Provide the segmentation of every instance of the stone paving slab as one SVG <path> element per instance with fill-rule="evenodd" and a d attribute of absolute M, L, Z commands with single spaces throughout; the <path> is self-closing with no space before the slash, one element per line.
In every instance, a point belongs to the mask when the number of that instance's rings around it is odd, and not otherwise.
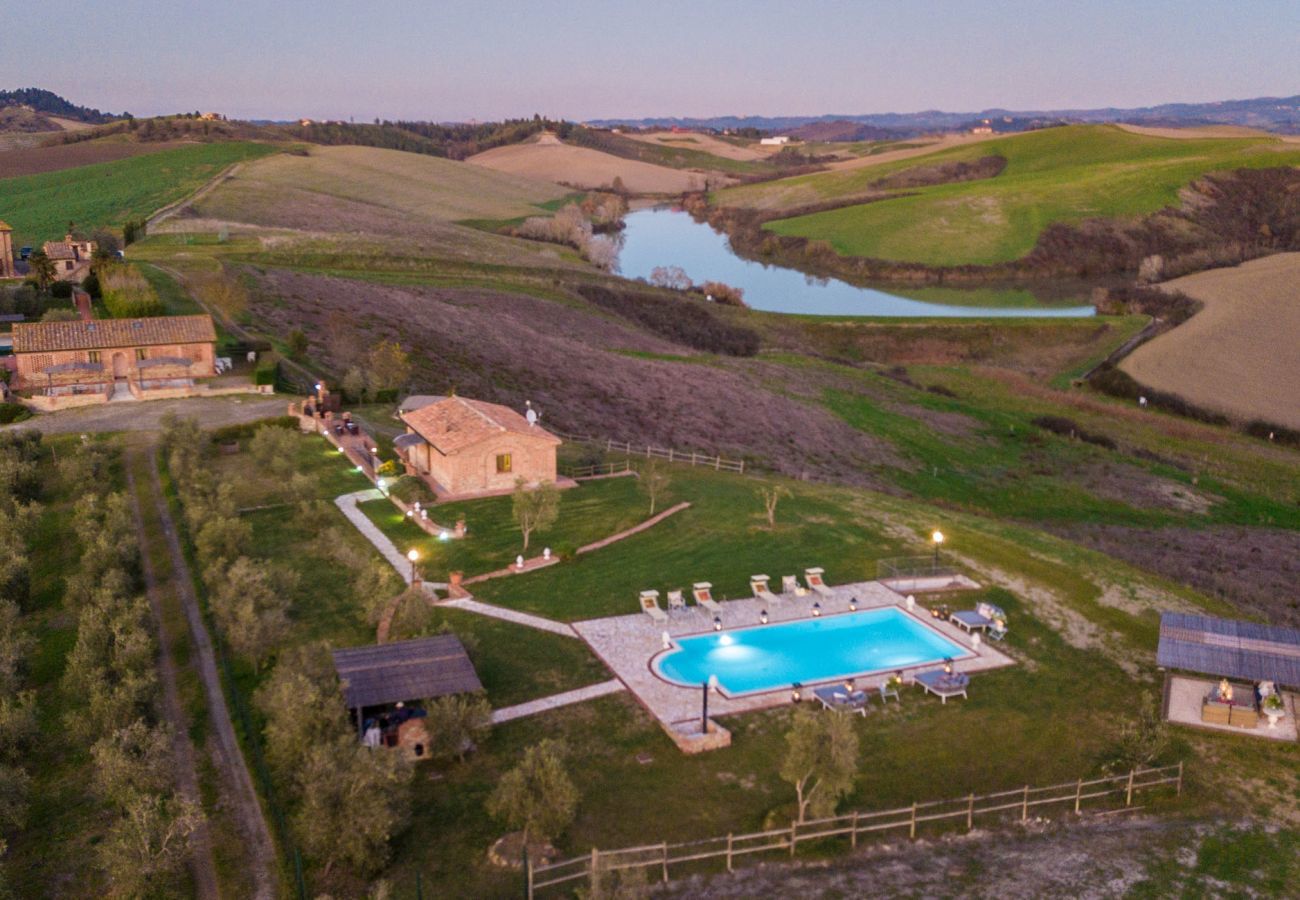
<path fill-rule="evenodd" d="M 517 705 L 494 710 L 492 714 L 492 723 L 498 724 L 622 691 L 626 689 L 625 685 L 617 679 L 611 680 Z"/>
<path fill-rule="evenodd" d="M 1170 680 L 1165 715 L 1167 720 L 1172 723 L 1245 736 L 1291 742 L 1297 742 L 1297 721 L 1294 695 L 1283 692 L 1284 712 L 1275 725 L 1270 727 L 1266 718 L 1262 716 L 1258 727 L 1253 729 L 1203 722 L 1201 718 L 1202 699 L 1218 685 L 1218 680 L 1189 678 L 1182 676 L 1173 676 Z"/>
<path fill-rule="evenodd" d="M 411 566 L 409 561 L 395 546 L 392 542 L 358 507 L 359 503 L 383 498 L 383 494 L 377 489 L 373 488 L 338 496 L 334 502 L 348 519 L 376 548 L 393 567 L 408 585 L 411 581 Z"/>
<path fill-rule="evenodd" d="M 693 606 L 682 612 L 670 613 L 668 622 L 655 622 L 643 613 L 576 622 L 573 628 L 634 695 L 667 729 L 700 718 L 701 688 L 671 684 L 654 673 L 651 663 L 675 637 L 713 632 L 713 614 Z M 876 581 L 833 586 L 833 597 L 783 595 L 777 604 L 753 598 L 721 602 L 723 630 L 760 624 L 760 611 L 767 609 L 770 624 L 810 618 L 812 603 L 820 601 L 823 617 L 847 613 L 850 598 L 856 598 L 858 610 L 889 606 L 907 609 L 905 598 Z M 1014 664 L 1012 659 L 982 640 L 975 647 L 973 637 L 947 622 L 930 618 L 919 605 L 913 614 L 946 638 L 976 655 L 954 662 L 955 670 L 969 674 Z M 790 690 L 786 687 L 772 692 L 736 697 L 715 693 L 709 699 L 710 716 L 724 716 L 790 703 Z M 872 693 L 892 673 L 857 678 L 858 687 Z M 911 700 L 910 692 L 904 694 L 904 703 Z M 636 604 L 636 597 L 629 597 L 629 606 Z M 932 663 L 915 670 L 934 668 Z M 905 679 L 916 672 L 905 670 Z M 971 689 L 979 690 L 977 681 Z"/>
<path fill-rule="evenodd" d="M 570 625 L 539 616 L 489 604 L 468 598 L 446 601 L 440 605 L 460 609 L 569 637 L 577 636 Z"/>

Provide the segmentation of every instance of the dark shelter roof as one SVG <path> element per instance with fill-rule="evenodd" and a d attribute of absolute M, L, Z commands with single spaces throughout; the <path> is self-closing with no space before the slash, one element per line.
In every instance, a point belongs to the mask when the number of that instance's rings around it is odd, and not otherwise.
<path fill-rule="evenodd" d="M 456 636 L 448 634 L 378 645 L 334 650 L 333 658 L 349 708 L 368 707 L 430 698 L 451 694 L 482 691 L 482 686 L 462 644 Z"/>
<path fill-rule="evenodd" d="M 1167 612 L 1162 614 L 1157 661 L 1161 666 L 1227 677 L 1272 681 L 1292 687 L 1300 686 L 1300 630 L 1205 616 Z"/>

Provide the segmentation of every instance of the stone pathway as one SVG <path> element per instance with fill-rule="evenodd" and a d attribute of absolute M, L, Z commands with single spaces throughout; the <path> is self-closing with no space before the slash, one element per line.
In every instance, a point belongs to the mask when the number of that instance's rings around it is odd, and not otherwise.
<path fill-rule="evenodd" d="M 367 538 L 394 568 L 406 584 L 411 584 L 411 566 L 409 561 L 396 547 L 393 543 L 358 507 L 359 503 L 383 498 L 384 496 L 376 487 L 338 496 L 334 502 L 362 535 Z M 447 583 L 422 581 L 422 585 L 428 590 L 446 590 Z"/>
<path fill-rule="evenodd" d="M 488 604 L 472 599 L 458 599 L 445 602 L 440 605 L 460 609 L 569 637 L 577 637 L 575 631 L 567 624 L 542 617 Z"/>
<path fill-rule="evenodd" d="M 497 724 L 528 716 L 626 690 L 625 685 L 618 679 L 611 680 L 517 705 L 494 710 L 492 714 L 492 723 Z"/>

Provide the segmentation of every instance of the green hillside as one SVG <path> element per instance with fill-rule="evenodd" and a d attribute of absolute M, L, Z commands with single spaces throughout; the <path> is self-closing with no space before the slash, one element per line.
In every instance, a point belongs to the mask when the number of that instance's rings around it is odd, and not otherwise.
<path fill-rule="evenodd" d="M 159 208 L 196 190 L 228 165 L 274 153 L 276 148 L 265 144 L 236 142 L 197 144 L 148 155 L 41 174 L 0 179 L 0 218 L 13 226 L 15 244 L 29 244 L 61 237 L 70 221 L 85 230 L 101 227 L 117 227 L 127 220 L 144 218 Z"/>
<path fill-rule="evenodd" d="M 992 179 L 926 187 L 893 199 L 772 222 L 765 226 L 778 233 L 828 241 L 841 254 L 941 265 L 986 264 L 1011 261 L 1030 251 L 1042 230 L 1053 222 L 1072 222 L 1094 216 L 1137 216 L 1177 203 L 1180 189 L 1206 172 L 1244 167 L 1254 168 L 1300 164 L 1300 148 L 1271 138 L 1181 140 L 1137 135 L 1113 126 L 1072 126 L 1019 135 L 862 170 L 816 174 L 799 180 L 795 194 L 778 182 L 759 187 L 794 198 L 791 203 L 849 197 L 866 191 L 868 183 L 903 168 L 998 155 L 1008 159 L 1004 172 Z M 716 198 L 724 205 L 736 205 L 755 198 L 723 192 Z"/>

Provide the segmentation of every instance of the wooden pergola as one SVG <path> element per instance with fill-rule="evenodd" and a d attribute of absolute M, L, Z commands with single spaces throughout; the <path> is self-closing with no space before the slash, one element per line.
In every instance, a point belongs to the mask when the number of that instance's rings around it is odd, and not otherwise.
<path fill-rule="evenodd" d="M 455 635 L 446 634 L 397 642 L 334 650 L 333 658 L 348 707 L 356 711 L 358 729 L 363 723 L 363 713 L 366 708 L 429 699 L 452 694 L 480 692 L 483 687 L 462 643 Z"/>

